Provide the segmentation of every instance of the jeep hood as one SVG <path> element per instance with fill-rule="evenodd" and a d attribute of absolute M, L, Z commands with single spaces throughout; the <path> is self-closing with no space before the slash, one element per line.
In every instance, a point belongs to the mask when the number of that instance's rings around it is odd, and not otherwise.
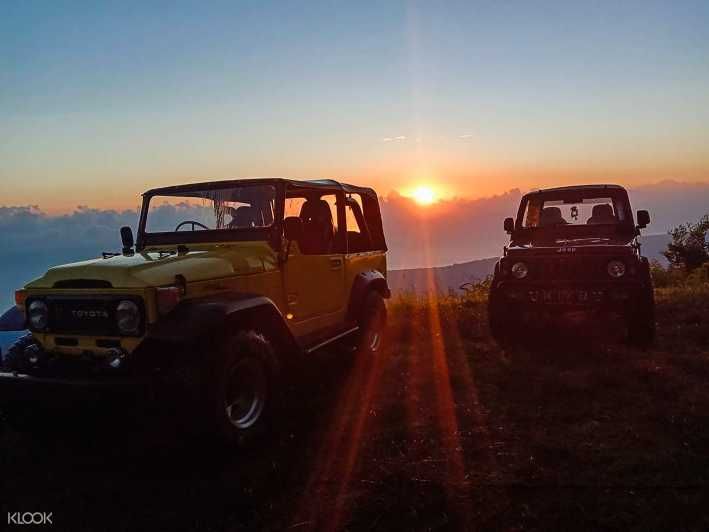
<path fill-rule="evenodd" d="M 26 288 L 53 288 L 57 282 L 62 281 L 65 286 L 71 287 L 71 281 L 77 281 L 77 287 L 81 286 L 78 281 L 104 281 L 110 283 L 113 288 L 138 288 L 169 285 L 173 283 L 177 274 L 182 275 L 189 282 L 213 279 L 236 275 L 248 275 L 277 269 L 277 256 L 267 243 L 253 242 L 214 246 L 201 250 L 193 250 L 179 255 L 173 252 L 169 254 L 152 251 L 137 253 L 133 255 L 120 255 L 103 259 L 97 259 L 57 266 L 50 269 L 41 277 L 29 283 Z"/>

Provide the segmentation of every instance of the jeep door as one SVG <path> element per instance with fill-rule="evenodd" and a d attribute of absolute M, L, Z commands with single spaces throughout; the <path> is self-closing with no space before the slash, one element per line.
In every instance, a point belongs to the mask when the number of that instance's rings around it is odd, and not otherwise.
<path fill-rule="evenodd" d="M 295 332 L 299 335 L 313 333 L 342 323 L 346 307 L 344 255 L 345 249 L 345 239 L 343 223 L 344 205 L 344 194 L 339 190 L 332 190 L 291 188 L 287 192 L 283 217 L 298 217 L 302 221 L 303 233 L 298 242 L 291 242 L 288 258 L 284 265 L 284 281 L 286 296 L 287 313 L 292 321 Z"/>

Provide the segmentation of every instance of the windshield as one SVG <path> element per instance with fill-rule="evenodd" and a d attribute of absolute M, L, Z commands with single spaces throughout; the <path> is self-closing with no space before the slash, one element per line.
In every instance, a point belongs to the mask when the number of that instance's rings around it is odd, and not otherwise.
<path fill-rule="evenodd" d="M 273 228 L 277 214 L 277 188 L 276 184 L 251 183 L 231 184 L 220 186 L 186 186 L 157 192 L 144 200 L 142 223 L 138 239 L 139 248 L 179 244 L 237 241 L 268 241 L 275 245 Z"/>
<path fill-rule="evenodd" d="M 627 241 L 634 237 L 635 230 L 626 191 L 601 189 L 602 190 L 575 190 L 553 191 L 531 194 L 523 199 L 516 223 L 516 230 L 513 238 L 516 242 L 572 240 L 601 238 Z"/>
<path fill-rule="evenodd" d="M 150 235 L 171 236 L 171 242 L 186 237 L 191 241 L 201 240 L 208 241 L 229 239 L 240 240 L 240 233 L 252 233 L 257 230 L 272 227 L 275 217 L 276 187 L 272 185 L 256 184 L 245 184 L 226 187 L 197 189 L 191 188 L 170 193 L 160 194 L 150 197 L 145 218 L 144 232 L 148 238 Z"/>
<path fill-rule="evenodd" d="M 523 218 L 523 226 L 527 228 L 546 227 L 557 227 L 569 225 L 616 225 L 623 222 L 626 214 L 618 200 L 610 197 L 594 197 L 559 199 L 553 198 L 547 198 L 543 196 L 531 198 L 527 204 Z"/>

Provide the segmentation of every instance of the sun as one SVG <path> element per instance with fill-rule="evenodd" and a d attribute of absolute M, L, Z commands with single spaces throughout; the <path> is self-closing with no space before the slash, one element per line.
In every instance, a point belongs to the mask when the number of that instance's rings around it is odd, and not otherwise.
<path fill-rule="evenodd" d="M 410 195 L 415 202 L 423 206 L 427 206 L 432 204 L 437 201 L 438 197 L 436 193 L 432 188 L 428 186 L 423 185 L 415 188 L 411 191 Z"/>

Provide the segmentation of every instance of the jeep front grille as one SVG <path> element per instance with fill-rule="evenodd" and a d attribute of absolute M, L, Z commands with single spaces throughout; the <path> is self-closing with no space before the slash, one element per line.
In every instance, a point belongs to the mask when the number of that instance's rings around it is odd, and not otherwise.
<path fill-rule="evenodd" d="M 555 257 L 540 259 L 533 264 L 532 271 L 532 275 L 539 280 L 588 280 L 597 279 L 603 277 L 603 270 L 602 266 L 596 257 Z"/>
<path fill-rule="evenodd" d="M 144 305 L 141 298 L 132 296 L 49 296 L 45 298 L 49 310 L 47 330 L 43 332 L 66 335 L 122 336 L 117 326 L 116 315 L 116 309 L 120 301 L 129 300 L 135 302 L 141 310 L 142 317 L 140 329 L 136 336 L 142 335 L 145 319 Z"/>

